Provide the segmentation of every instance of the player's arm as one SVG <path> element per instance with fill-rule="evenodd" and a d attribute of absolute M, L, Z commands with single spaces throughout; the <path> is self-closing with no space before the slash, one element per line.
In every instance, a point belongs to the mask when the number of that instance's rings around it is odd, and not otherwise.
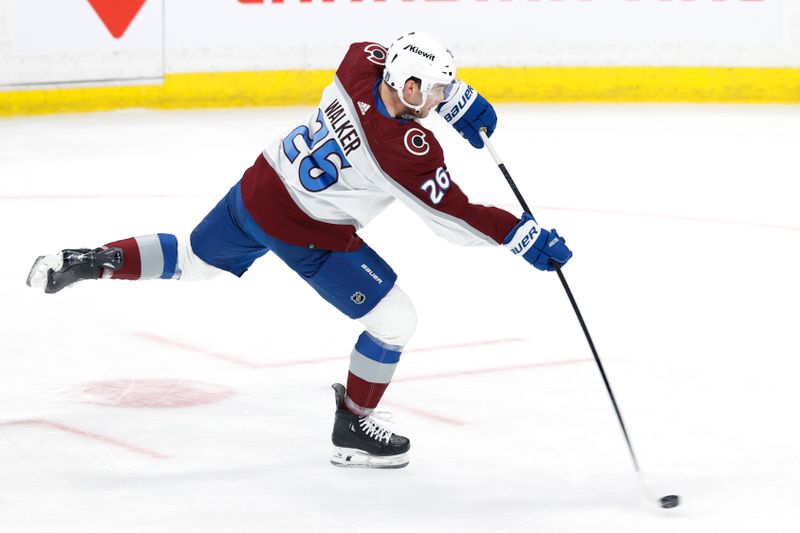
<path fill-rule="evenodd" d="M 441 201 L 438 207 L 442 211 L 466 222 L 468 226 L 486 235 L 499 244 L 501 244 L 514 254 L 520 256 L 539 270 L 550 271 L 555 269 L 555 263 L 562 267 L 572 257 L 572 253 L 566 245 L 564 238 L 559 236 L 555 229 L 548 230 L 540 227 L 529 213 L 525 213 L 519 219 L 510 213 L 498 208 L 471 203 L 457 185 L 451 181 L 450 190 L 441 192 Z M 430 184 L 426 190 L 436 190 Z M 438 181 L 444 182 L 440 174 Z M 430 182 L 426 181 L 423 186 Z"/>
<path fill-rule="evenodd" d="M 467 246 L 484 245 L 499 245 L 519 220 L 516 216 L 496 207 L 472 204 L 457 184 L 453 180 L 444 164 L 438 167 L 422 166 L 413 161 L 398 162 L 397 167 L 403 171 L 386 173 L 389 192 L 401 201 L 424 220 L 427 225 L 439 236 L 455 244 Z"/>
<path fill-rule="evenodd" d="M 458 245 L 501 245 L 508 234 L 519 223 L 519 218 L 499 208 L 472 203 L 453 180 L 445 164 L 441 147 L 430 132 L 420 127 L 411 127 L 398 142 L 404 143 L 404 150 L 385 150 L 380 153 L 379 163 L 390 186 L 390 192 L 413 210 L 440 236 Z"/>
<path fill-rule="evenodd" d="M 398 190 L 397 196 L 419 214 L 437 234 L 456 244 L 467 245 L 490 244 L 502 245 L 540 270 L 553 270 L 553 261 L 563 266 L 573 254 L 566 246 L 565 241 L 555 230 L 542 229 L 527 212 L 520 218 L 500 208 L 471 203 L 468 198 L 452 179 L 444 163 L 440 148 L 434 139 L 430 148 L 431 157 L 418 160 L 408 159 L 402 167 L 406 170 L 392 179 Z M 442 164 L 432 170 L 430 164 Z"/>
<path fill-rule="evenodd" d="M 426 217 L 432 221 L 445 220 L 452 220 L 457 222 L 456 228 L 460 229 L 462 234 L 475 236 L 483 243 L 494 245 L 502 244 L 505 238 L 519 220 L 516 216 L 500 208 L 470 202 L 467 196 L 453 179 L 444 165 L 406 182 L 427 208 Z M 459 244 L 465 236 L 453 235 L 448 239 Z"/>

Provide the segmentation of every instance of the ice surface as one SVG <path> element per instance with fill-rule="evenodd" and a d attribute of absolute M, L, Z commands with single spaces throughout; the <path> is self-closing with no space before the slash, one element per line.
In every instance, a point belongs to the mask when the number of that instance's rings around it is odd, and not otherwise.
<path fill-rule="evenodd" d="M 437 238 L 408 210 L 395 204 L 360 234 L 394 266 L 417 307 L 421 322 L 382 405 L 394 413 L 395 430 L 412 438 L 412 463 L 401 471 L 338 470 L 328 463 L 333 410 L 332 382 L 346 379 L 347 357 L 361 329 L 325 303 L 273 255 L 262 258 L 241 280 L 232 276 L 207 282 L 88 282 L 56 295 L 43 295 L 24 286 L 34 258 L 66 247 L 95 246 L 120 238 L 157 232 L 187 233 L 240 177 L 270 137 L 291 127 L 309 108 L 183 112 L 134 111 L 0 120 L 0 355 L 0 532 L 289 532 L 783 532 L 800 530 L 800 491 L 798 302 L 800 298 L 800 211 L 798 205 L 800 107 L 759 106 L 498 106 L 500 125 L 493 141 L 539 221 L 564 235 L 576 255 L 565 271 L 606 367 L 643 468 L 650 499 L 643 497 L 599 374 L 557 276 L 538 272 L 499 248 L 457 248 Z M 478 152 L 433 118 L 453 176 L 475 201 L 520 210 L 488 153 Z M 659 510 L 656 498 L 674 492 L 683 497 L 680 509 Z"/>

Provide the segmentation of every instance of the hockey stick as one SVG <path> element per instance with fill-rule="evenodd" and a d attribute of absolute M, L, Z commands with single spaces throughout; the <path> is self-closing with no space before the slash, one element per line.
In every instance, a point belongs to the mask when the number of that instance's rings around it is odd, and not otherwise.
<path fill-rule="evenodd" d="M 554 267 L 580 324 L 593 355 L 611 401 L 626 442 L 635 470 L 644 489 L 644 484 L 638 462 L 619 408 L 603 366 L 590 334 L 570 288 L 559 265 L 553 262 Z M 533 217 L 531 210 L 513 180 L 510 174 L 486 134 L 484 129 L 478 133 L 501 171 L 524 211 Z M 677 506 L 679 501 L 678 497 L 674 495 L 661 497 L 660 503 L 663 508 L 669 508 Z"/>
<path fill-rule="evenodd" d="M 620 411 L 603 366 L 581 313 L 559 265 L 552 263 L 558 275 L 580 324 L 600 372 L 615 411 L 627 445 L 636 473 L 640 471 L 638 463 L 625 425 Z M 484 131 L 480 131 L 480 136 L 505 178 L 525 212 L 532 216 L 531 210 L 519 191 L 510 174 Z"/>

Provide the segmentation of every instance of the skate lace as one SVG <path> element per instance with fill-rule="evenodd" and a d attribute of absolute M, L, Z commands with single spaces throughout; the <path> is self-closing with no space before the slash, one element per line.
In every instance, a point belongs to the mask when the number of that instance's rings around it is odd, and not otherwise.
<path fill-rule="evenodd" d="M 388 444 L 393 432 L 377 423 L 371 416 L 360 418 L 359 424 L 366 434 L 366 435 L 380 441 L 382 440 Z"/>

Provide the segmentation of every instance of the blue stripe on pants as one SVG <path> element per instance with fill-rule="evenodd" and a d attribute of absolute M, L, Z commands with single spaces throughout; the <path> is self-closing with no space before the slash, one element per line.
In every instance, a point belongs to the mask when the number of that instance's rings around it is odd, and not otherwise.
<path fill-rule="evenodd" d="M 160 277 L 162 279 L 172 279 L 175 275 L 177 268 L 178 255 L 177 246 L 177 238 L 171 234 L 157 233 L 160 243 L 164 261 L 163 271 Z"/>

